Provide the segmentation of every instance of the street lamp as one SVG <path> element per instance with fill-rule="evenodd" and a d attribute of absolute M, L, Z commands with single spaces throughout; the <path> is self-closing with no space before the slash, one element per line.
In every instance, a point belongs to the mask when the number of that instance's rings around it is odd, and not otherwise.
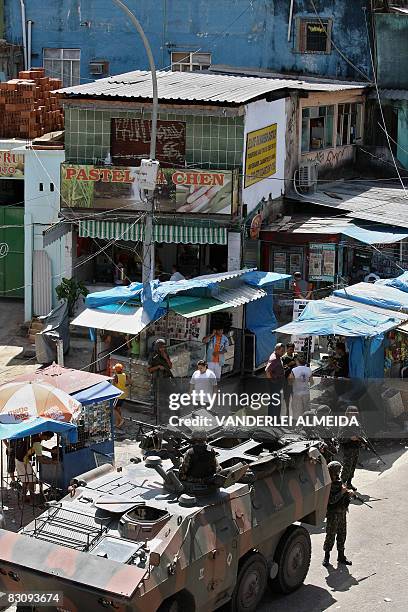
<path fill-rule="evenodd" d="M 156 70 L 153 56 L 149 42 L 139 21 L 126 5 L 120 0 L 112 0 L 129 18 L 139 34 L 144 45 L 148 58 L 152 79 L 153 100 L 152 107 L 151 132 L 150 153 L 150 159 L 155 161 L 156 155 L 157 121 L 158 115 L 158 92 Z M 145 224 L 145 233 L 143 247 L 143 256 L 142 279 L 144 284 L 154 279 L 155 267 L 153 227 L 154 189 L 147 191 L 148 209 Z"/>

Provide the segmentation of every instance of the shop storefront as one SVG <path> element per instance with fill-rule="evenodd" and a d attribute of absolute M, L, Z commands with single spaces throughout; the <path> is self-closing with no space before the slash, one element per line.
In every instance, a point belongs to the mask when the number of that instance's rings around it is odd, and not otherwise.
<path fill-rule="evenodd" d="M 2 149 L 0 144 L 0 297 L 24 298 L 24 155 L 9 149 Z"/>
<path fill-rule="evenodd" d="M 167 352 L 172 363 L 171 375 L 176 378 L 189 378 L 194 371 L 198 360 L 206 357 L 206 347 L 202 339 L 215 329 L 222 329 L 229 342 L 221 370 L 222 376 L 240 372 L 244 366 L 243 353 L 254 368 L 262 367 L 272 351 L 274 343 L 273 329 L 276 325 L 273 309 L 271 289 L 274 284 L 283 280 L 281 275 L 259 272 L 234 271 L 226 274 L 194 278 L 181 284 L 163 282 L 153 289 L 152 302 L 145 300 L 141 293 L 141 284 L 125 287 L 118 292 L 114 290 L 97 292 L 87 297 L 87 308 L 71 324 L 91 329 L 95 345 L 93 361 L 97 362 L 99 370 L 110 373 L 115 363 L 122 363 L 130 379 L 129 400 L 152 404 L 153 380 L 148 368 L 155 341 L 159 338 L 165 339 Z M 251 349 L 252 355 L 247 357 Z"/>

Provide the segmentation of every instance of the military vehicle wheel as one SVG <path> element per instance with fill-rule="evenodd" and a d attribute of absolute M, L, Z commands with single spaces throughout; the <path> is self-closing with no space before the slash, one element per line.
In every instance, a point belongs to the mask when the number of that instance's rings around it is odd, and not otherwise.
<path fill-rule="evenodd" d="M 178 596 L 174 596 L 164 601 L 158 609 L 157 612 L 181 612 L 182 608 L 181 601 L 176 597 Z"/>
<path fill-rule="evenodd" d="M 231 601 L 231 612 L 252 612 L 257 610 L 265 592 L 267 585 L 267 579 L 268 573 L 266 561 L 262 555 L 258 553 L 254 553 L 248 557 L 239 570 L 236 584 Z"/>
<path fill-rule="evenodd" d="M 277 547 L 274 560 L 278 565 L 278 573 L 274 579 L 269 579 L 269 585 L 272 590 L 284 593 L 289 593 L 300 587 L 304 581 L 309 569 L 311 557 L 311 541 L 309 533 L 304 527 L 291 525 L 282 537 Z"/>

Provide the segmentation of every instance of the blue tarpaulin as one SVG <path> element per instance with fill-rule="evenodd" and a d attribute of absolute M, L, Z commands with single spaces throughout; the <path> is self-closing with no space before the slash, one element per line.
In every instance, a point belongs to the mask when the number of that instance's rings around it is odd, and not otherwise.
<path fill-rule="evenodd" d="M 395 278 L 380 280 L 375 283 L 375 285 L 377 288 L 382 285 L 394 288 L 406 293 L 408 293 L 408 271 Z"/>
<path fill-rule="evenodd" d="M 273 298 L 272 287 L 268 287 L 267 296 L 247 304 L 246 309 L 246 328 L 256 335 L 256 354 L 255 358 L 256 364 L 257 368 L 268 359 L 276 343 L 276 335 L 273 330 L 277 327 L 277 321 L 273 309 Z"/>
<path fill-rule="evenodd" d="M 90 308 L 96 308 L 108 304 L 130 301 L 139 297 L 143 287 L 142 283 L 135 282 L 127 286 L 119 286 L 103 291 L 96 292 L 88 294 L 85 299 L 85 305 Z"/>
<path fill-rule="evenodd" d="M 282 274 L 274 272 L 251 271 L 244 274 L 243 279 L 246 284 L 253 286 L 260 287 L 264 287 L 272 285 L 281 281 L 291 278 L 289 274 Z"/>
<path fill-rule="evenodd" d="M 393 286 L 389 286 L 382 284 L 379 286 L 378 282 L 372 283 L 362 282 L 343 289 L 334 291 L 334 295 L 343 298 L 364 304 L 370 305 L 386 309 L 400 311 L 408 311 L 408 293 L 401 291 Z"/>
<path fill-rule="evenodd" d="M 319 335 L 325 336 L 332 335 L 337 335 L 349 337 L 373 337 L 397 327 L 400 323 L 400 318 L 385 315 L 355 307 L 337 305 L 324 300 L 310 301 L 297 320 L 278 328 L 277 332 L 302 336 Z"/>
<path fill-rule="evenodd" d="M 61 422 L 41 417 L 33 417 L 18 423 L 0 424 L 0 440 L 15 439 L 23 438 L 29 436 L 43 432 L 48 431 L 61 434 L 71 443 L 76 443 L 78 438 L 76 425 L 69 423 Z"/>
<path fill-rule="evenodd" d="M 71 396 L 83 405 L 86 405 L 114 399 L 121 395 L 121 391 L 114 386 L 108 381 L 104 381 L 89 388 L 76 393 Z"/>

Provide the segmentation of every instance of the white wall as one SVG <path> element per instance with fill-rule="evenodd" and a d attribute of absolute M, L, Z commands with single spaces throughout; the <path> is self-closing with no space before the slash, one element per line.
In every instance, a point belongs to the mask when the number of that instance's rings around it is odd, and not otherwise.
<path fill-rule="evenodd" d="M 284 192 L 284 174 L 286 150 L 285 144 L 286 122 L 286 107 L 285 98 L 271 102 L 266 102 L 265 100 L 249 103 L 245 108 L 244 143 L 243 168 L 245 168 L 246 141 L 248 132 L 260 129 L 276 123 L 277 127 L 276 166 L 276 171 L 271 178 L 262 180 L 242 190 L 243 196 L 243 204 L 247 204 L 247 210 L 248 214 L 257 206 L 263 197 L 274 199 L 280 197 Z M 241 184 L 244 185 L 244 179 Z"/>
<path fill-rule="evenodd" d="M 33 250 L 43 250 L 43 232 L 52 224 L 57 222 L 60 208 L 60 166 L 65 158 L 65 152 L 61 150 L 29 150 L 25 152 L 25 281 L 25 319 L 29 321 L 35 313 L 32 312 Z M 55 288 L 59 283 L 62 275 L 70 277 L 72 265 L 72 234 L 67 234 L 44 249 L 47 253 L 51 260 L 52 280 L 51 290 L 53 307 L 56 305 Z M 54 191 L 51 190 L 50 184 L 54 184 Z M 39 189 L 41 183 L 44 190 Z"/>

